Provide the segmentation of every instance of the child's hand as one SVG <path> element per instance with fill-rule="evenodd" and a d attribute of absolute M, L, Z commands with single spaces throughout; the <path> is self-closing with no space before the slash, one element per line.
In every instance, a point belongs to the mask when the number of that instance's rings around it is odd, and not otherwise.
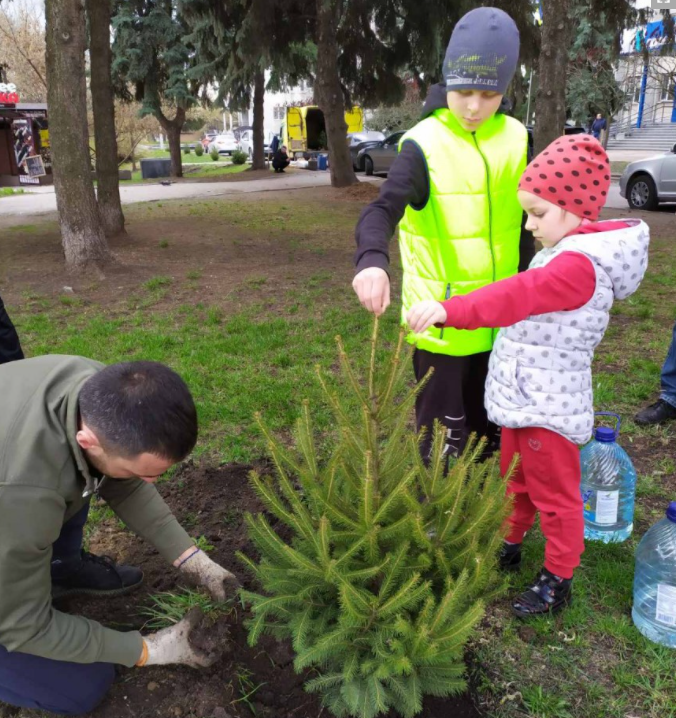
<path fill-rule="evenodd" d="M 421 333 L 427 330 L 431 326 L 435 324 L 444 324 L 447 320 L 447 313 L 441 303 L 433 300 L 427 300 L 416 304 L 411 308 L 407 314 L 406 320 L 411 330 L 415 333 Z"/>

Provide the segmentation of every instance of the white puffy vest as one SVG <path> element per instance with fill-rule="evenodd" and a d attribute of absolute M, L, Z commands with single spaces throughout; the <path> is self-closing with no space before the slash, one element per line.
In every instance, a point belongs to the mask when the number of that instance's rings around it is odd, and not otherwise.
<path fill-rule="evenodd" d="M 648 258 L 649 228 L 643 221 L 629 220 L 632 226 L 613 231 L 567 237 L 554 247 L 540 251 L 530 264 L 530 268 L 543 267 L 562 252 L 571 251 L 582 253 L 592 261 L 596 275 L 596 287 L 593 297 L 579 309 L 531 316 L 517 324 L 500 330 L 490 358 L 485 400 L 489 418 L 494 422 L 507 428 L 542 427 L 557 432 L 577 444 L 585 444 L 592 435 L 594 415 L 591 366 L 595 349 L 603 337 L 609 321 L 609 312 L 614 298 L 623 299 L 635 292 L 646 271 Z"/>

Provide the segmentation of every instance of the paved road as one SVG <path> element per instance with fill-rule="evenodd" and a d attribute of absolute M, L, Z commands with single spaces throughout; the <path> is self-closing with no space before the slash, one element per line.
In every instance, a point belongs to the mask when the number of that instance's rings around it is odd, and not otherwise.
<path fill-rule="evenodd" d="M 273 176 L 269 179 L 214 182 L 178 182 L 165 187 L 159 183 L 120 186 L 122 204 L 147 202 L 172 199 L 203 198 L 259 192 L 322 186 L 330 185 L 330 174 L 326 172 L 303 171 L 283 176 Z M 29 190 L 24 194 L 0 198 L 0 218 L 7 219 L 16 217 L 25 222 L 26 217 L 55 212 L 57 208 L 54 187 L 41 187 Z M 359 175 L 361 181 L 381 181 L 377 178 Z"/>
<path fill-rule="evenodd" d="M 620 194 L 619 185 L 615 183 L 613 183 L 610 188 L 606 205 L 605 206 L 609 208 L 620 209 L 628 209 L 628 205 L 626 199 L 622 198 Z"/>
<path fill-rule="evenodd" d="M 259 192 L 322 186 L 327 186 L 330 182 L 329 172 L 307 172 L 292 173 L 287 176 L 260 180 L 200 183 L 180 182 L 167 186 L 152 184 L 121 186 L 121 196 L 123 204 L 147 202 L 172 199 L 203 198 Z M 16 217 L 17 223 L 25 222 L 27 217 L 56 212 L 56 200 L 53 187 L 43 187 L 28 191 L 26 194 L 0 198 L 0 219 L 6 220 L 2 224 L 12 223 Z M 606 207 L 618 209 L 628 209 L 627 201 L 619 195 L 619 185 L 612 184 Z M 376 178 L 357 175 L 361 181 L 383 181 Z"/>

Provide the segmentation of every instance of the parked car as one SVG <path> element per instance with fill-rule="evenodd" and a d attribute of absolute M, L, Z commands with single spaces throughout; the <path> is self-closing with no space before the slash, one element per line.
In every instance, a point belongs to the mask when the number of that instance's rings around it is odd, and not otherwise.
<path fill-rule="evenodd" d="M 373 146 L 362 149 L 357 156 L 357 160 L 364 168 L 366 175 L 371 175 L 381 173 L 387 174 L 398 152 L 398 145 L 405 132 L 401 131 L 393 134 L 382 140 Z"/>
<path fill-rule="evenodd" d="M 240 132 L 239 139 L 239 146 L 240 150 L 246 153 L 250 162 L 253 158 L 253 129 L 247 129 Z M 270 142 L 266 140 L 264 143 L 264 152 L 266 157 L 269 158 L 271 154 Z"/>
<path fill-rule="evenodd" d="M 238 148 L 237 142 L 234 133 L 230 132 L 226 132 L 215 136 L 208 146 L 208 151 L 211 152 L 215 148 L 219 154 L 232 155 Z"/>
<path fill-rule="evenodd" d="M 656 210 L 660 202 L 676 202 L 676 144 L 667 154 L 657 155 L 628 164 L 623 173 L 619 182 L 621 196 L 627 200 L 629 207 L 633 209 L 650 210 Z"/>
<path fill-rule="evenodd" d="M 354 132 L 347 135 L 350 154 L 352 158 L 353 167 L 355 171 L 364 171 L 363 160 L 358 157 L 360 151 L 368 147 L 375 146 L 379 142 L 385 139 L 385 135 L 381 132 L 373 131 L 367 131 L 363 132 Z"/>

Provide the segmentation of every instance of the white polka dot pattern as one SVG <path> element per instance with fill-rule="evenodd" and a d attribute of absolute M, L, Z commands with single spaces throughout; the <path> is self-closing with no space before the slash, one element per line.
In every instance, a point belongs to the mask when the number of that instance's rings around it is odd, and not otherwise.
<path fill-rule="evenodd" d="M 593 262 L 596 273 L 596 290 L 590 301 L 580 309 L 533 316 L 512 326 L 500 330 L 490 358 L 485 400 L 489 418 L 499 425 L 514 428 L 537 426 L 547 428 L 561 434 L 575 443 L 585 444 L 591 436 L 594 418 L 593 393 L 591 367 L 595 349 L 602 339 L 609 322 L 609 314 L 614 298 L 623 299 L 635 292 L 644 276 L 648 261 L 649 228 L 644 222 L 630 220 L 632 227 L 597 234 L 577 235 L 564 239 L 555 247 L 538 252 L 529 268 L 543 267 L 563 251 L 581 252 Z"/>

